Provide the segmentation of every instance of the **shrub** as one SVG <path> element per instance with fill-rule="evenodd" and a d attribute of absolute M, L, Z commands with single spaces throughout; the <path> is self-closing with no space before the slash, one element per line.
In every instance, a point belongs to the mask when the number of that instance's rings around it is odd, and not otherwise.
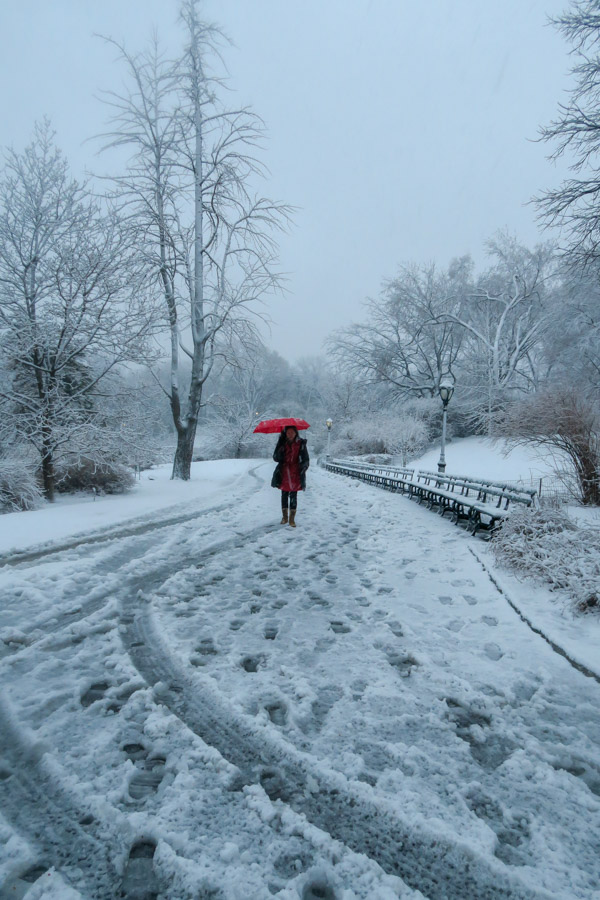
<path fill-rule="evenodd" d="M 332 455 L 358 454 L 393 455 L 401 456 L 403 466 L 423 450 L 427 443 L 428 435 L 427 424 L 424 418 L 416 418 L 418 410 L 413 409 L 413 415 L 392 410 L 388 413 L 373 414 L 368 417 L 358 418 L 340 427 L 332 444 Z"/>
<path fill-rule="evenodd" d="M 503 432 L 509 442 L 515 445 L 531 445 L 551 448 L 571 461 L 577 487 L 578 499 L 585 505 L 600 505 L 600 404 L 596 398 L 590 399 L 580 395 L 574 387 L 562 388 L 558 387 L 553 391 L 547 390 L 532 395 L 507 410 L 502 426 Z"/>
<path fill-rule="evenodd" d="M 44 502 L 40 486 L 38 485 L 33 467 L 19 461 L 11 460 L 0 460 L 0 513 L 22 510 L 30 510 L 42 507 Z"/>
<path fill-rule="evenodd" d="M 64 461 L 57 466 L 56 485 L 56 491 L 63 493 L 67 493 L 96 490 L 103 493 L 110 494 L 124 493 L 131 490 L 135 482 L 134 476 L 131 470 L 119 463 L 82 456 Z"/>
<path fill-rule="evenodd" d="M 559 508 L 542 508 L 536 510 L 522 509 L 513 511 L 505 520 L 494 534 L 492 546 L 496 561 L 520 575 L 530 575 L 549 584 L 552 590 L 564 590 L 574 601 L 579 611 L 600 611 L 600 529 L 592 527 L 580 528 Z"/>

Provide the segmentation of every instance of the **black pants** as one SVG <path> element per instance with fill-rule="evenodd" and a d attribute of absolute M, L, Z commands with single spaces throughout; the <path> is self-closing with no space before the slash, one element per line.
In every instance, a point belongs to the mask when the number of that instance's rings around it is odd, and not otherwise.
<path fill-rule="evenodd" d="M 282 509 L 288 509 L 288 497 L 289 499 L 289 508 L 296 511 L 297 505 L 297 491 L 292 491 L 288 492 L 286 491 L 282 491 L 281 494 Z"/>

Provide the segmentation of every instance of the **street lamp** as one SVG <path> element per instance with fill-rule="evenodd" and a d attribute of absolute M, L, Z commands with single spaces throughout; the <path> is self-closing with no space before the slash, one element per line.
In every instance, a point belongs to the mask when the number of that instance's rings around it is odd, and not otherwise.
<path fill-rule="evenodd" d="M 438 464 L 438 473 L 445 473 L 446 466 L 445 455 L 446 426 L 447 412 L 447 407 L 454 390 L 455 381 L 454 377 L 450 372 L 442 376 L 439 385 L 439 393 L 442 400 L 443 406 L 442 433 L 440 458 Z"/>
<path fill-rule="evenodd" d="M 328 430 L 327 454 L 327 456 L 328 460 L 330 457 L 330 444 L 331 428 L 333 423 L 331 419 L 329 418 L 328 418 L 325 423 Z"/>

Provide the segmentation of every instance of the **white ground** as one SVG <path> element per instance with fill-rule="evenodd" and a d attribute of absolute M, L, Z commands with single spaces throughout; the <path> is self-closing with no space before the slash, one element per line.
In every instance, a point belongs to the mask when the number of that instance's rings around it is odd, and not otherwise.
<path fill-rule="evenodd" d="M 447 473 L 498 481 L 523 482 L 536 482 L 541 478 L 545 479 L 554 477 L 555 458 L 549 453 L 540 454 L 540 450 L 532 447 L 509 447 L 504 440 L 494 441 L 479 437 L 461 438 L 447 443 L 445 451 Z M 436 471 L 440 453 L 439 446 L 429 450 L 419 458 L 410 462 L 411 467 L 426 470 Z"/>
<path fill-rule="evenodd" d="M 160 471 L 128 498 L 106 498 L 0 518 L 0 546 L 5 552 L 0 584 L 0 898 L 111 898 L 181 900 L 278 897 L 334 900 L 404 898 L 599 898 L 600 682 L 578 671 L 527 626 L 507 601 L 512 599 L 533 623 L 590 669 L 600 670 L 589 618 L 576 623 L 546 591 L 514 582 L 492 568 L 487 546 L 408 499 L 311 468 L 307 493 L 301 495 L 297 530 L 277 524 L 278 494 L 269 487 L 272 463 L 250 461 L 200 464 L 190 485 L 171 485 Z M 101 540 L 69 539 L 102 528 Z M 9 558 L 7 549 L 31 554 Z"/>

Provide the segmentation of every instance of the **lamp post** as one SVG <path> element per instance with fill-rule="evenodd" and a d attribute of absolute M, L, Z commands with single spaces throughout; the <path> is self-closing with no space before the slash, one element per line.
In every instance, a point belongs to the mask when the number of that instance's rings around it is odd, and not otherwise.
<path fill-rule="evenodd" d="M 439 385 L 439 392 L 443 405 L 442 429 L 440 458 L 438 464 L 438 473 L 445 473 L 446 466 L 445 455 L 446 428 L 447 412 L 447 407 L 454 390 L 455 380 L 451 373 L 442 376 Z"/>
<path fill-rule="evenodd" d="M 331 428 L 333 423 L 331 419 L 329 418 L 328 418 L 325 423 L 328 430 L 327 454 L 327 456 L 328 460 L 330 457 L 330 444 Z"/>

